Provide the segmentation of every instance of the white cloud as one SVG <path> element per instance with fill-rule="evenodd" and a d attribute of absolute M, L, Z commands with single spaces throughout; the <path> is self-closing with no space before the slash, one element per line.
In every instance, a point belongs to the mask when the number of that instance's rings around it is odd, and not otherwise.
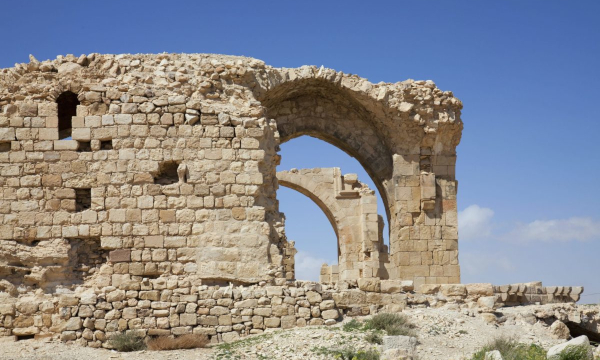
<path fill-rule="evenodd" d="M 311 253 L 304 251 L 300 250 L 295 256 L 295 271 L 296 279 L 300 280 L 304 280 L 319 281 L 319 277 L 322 264 L 326 263 L 330 265 L 337 264 L 337 261 L 327 260 L 326 259 L 313 256 Z"/>
<path fill-rule="evenodd" d="M 505 231 L 499 233 L 493 219 L 495 211 L 473 204 L 458 213 L 459 237 L 460 240 L 473 240 L 494 239 L 512 242 L 532 242 L 536 241 L 545 242 L 557 242 L 580 241 L 600 240 L 600 220 L 595 220 L 591 218 L 573 217 L 566 219 L 538 220 L 527 223 L 518 223 L 508 227 Z"/>
<path fill-rule="evenodd" d="M 600 239 L 600 221 L 595 221 L 590 218 L 572 217 L 568 219 L 542 220 L 538 220 L 525 224 L 519 224 L 511 231 L 502 237 L 503 239 L 517 241 L 533 241 L 556 242 L 579 241 L 587 241 L 595 239 Z"/>
<path fill-rule="evenodd" d="M 471 205 L 458 213 L 459 236 L 461 240 L 470 240 L 486 238 L 490 236 L 492 232 L 492 224 L 491 220 L 494 215 L 494 211 L 488 208 L 484 208 L 477 205 Z"/>
<path fill-rule="evenodd" d="M 479 277 L 483 274 L 487 274 L 488 272 L 495 273 L 499 271 L 506 272 L 512 272 L 516 270 L 516 266 L 510 261 L 508 257 L 493 255 L 481 252 L 467 252 L 463 251 L 461 254 L 460 264 L 462 273 L 467 277 Z"/>

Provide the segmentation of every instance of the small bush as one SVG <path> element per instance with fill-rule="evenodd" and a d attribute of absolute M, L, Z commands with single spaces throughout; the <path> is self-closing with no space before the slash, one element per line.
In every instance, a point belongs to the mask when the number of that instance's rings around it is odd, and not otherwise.
<path fill-rule="evenodd" d="M 358 330 L 362 329 L 363 325 L 363 324 L 355 319 L 353 319 L 342 326 L 343 330 L 347 332 L 350 332 L 354 330 Z"/>
<path fill-rule="evenodd" d="M 376 344 L 380 345 L 383 344 L 383 339 L 381 335 L 377 332 L 372 332 L 365 336 L 365 340 L 370 343 L 372 344 Z"/>
<path fill-rule="evenodd" d="M 366 329 L 383 330 L 389 335 L 393 335 L 416 336 L 416 332 L 414 329 L 414 325 L 410 322 L 406 316 L 400 314 L 386 313 L 382 313 L 374 316 L 366 322 L 365 327 Z"/>
<path fill-rule="evenodd" d="M 169 336 L 161 336 L 150 340 L 147 345 L 149 350 L 168 350 L 187 349 L 202 348 L 206 346 L 209 342 L 209 341 L 206 335 L 192 334 L 188 334 L 173 338 Z"/>
<path fill-rule="evenodd" d="M 320 347 L 318 348 L 314 348 L 311 350 L 320 355 L 325 355 L 330 356 L 335 359 L 344 360 L 379 360 L 380 356 L 378 352 L 372 349 L 366 350 L 357 350 L 353 348 L 349 347 L 342 349 L 328 349 L 324 347 Z"/>
<path fill-rule="evenodd" d="M 585 345 L 581 345 L 577 346 L 567 346 L 559 355 L 552 357 L 552 360 L 585 360 L 589 359 L 588 356 L 588 347 Z"/>
<path fill-rule="evenodd" d="M 546 360 L 546 351 L 542 348 L 534 344 L 530 345 L 522 344 L 518 343 L 514 338 L 498 338 L 486 345 L 480 350 L 473 355 L 472 360 L 485 360 L 485 353 L 490 351 L 497 350 L 500 352 L 504 360 Z"/>
<path fill-rule="evenodd" d="M 126 352 L 144 350 L 146 347 L 143 337 L 134 332 L 127 332 L 114 335 L 110 338 L 110 343 L 115 350 L 122 352 Z"/>

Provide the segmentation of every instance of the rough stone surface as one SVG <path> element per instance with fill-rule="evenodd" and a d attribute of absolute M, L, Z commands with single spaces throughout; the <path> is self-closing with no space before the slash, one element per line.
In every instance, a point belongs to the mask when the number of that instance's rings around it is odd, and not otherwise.
<path fill-rule="evenodd" d="M 557 321 L 553 322 L 550 328 L 553 335 L 558 339 L 562 339 L 567 340 L 571 337 L 569 328 L 561 321 L 559 320 L 555 320 Z"/>
<path fill-rule="evenodd" d="M 587 348 L 587 360 L 594 360 L 593 350 L 590 344 L 588 337 L 583 335 L 573 339 L 562 344 L 557 345 L 550 348 L 547 353 L 547 358 L 552 360 L 552 358 L 557 356 L 566 348 L 570 346 L 583 346 Z"/>
<path fill-rule="evenodd" d="M 108 338 L 115 333 L 133 329 L 143 335 L 203 333 L 214 342 L 230 341 L 271 328 L 336 324 L 345 316 L 358 316 L 454 302 L 476 308 L 479 298 L 493 295 L 504 305 L 576 302 L 584 289 L 575 287 L 542 287 L 541 282 L 494 287 L 488 284 L 467 287 L 459 284 L 456 161 L 456 151 L 463 125 L 460 119 L 462 104 L 451 92 L 439 90 L 431 80 L 373 84 L 362 78 L 322 67 L 274 68 L 251 58 L 201 54 L 113 55 L 88 54 L 77 57 L 70 55 L 0 70 L 0 337 L 29 333 L 59 336 L 61 340 L 96 347 L 109 347 Z M 321 283 L 295 281 L 294 244 L 285 234 L 285 217 L 278 209 L 277 190 L 280 183 L 308 195 L 324 210 L 336 231 L 339 250 L 338 263 L 322 267 Z M 323 139 L 357 158 L 371 176 L 386 206 L 378 210 L 374 194 L 353 174 L 342 174 L 338 168 L 277 171 L 279 146 L 303 134 Z M 383 246 L 380 211 L 389 218 L 390 247 Z"/>

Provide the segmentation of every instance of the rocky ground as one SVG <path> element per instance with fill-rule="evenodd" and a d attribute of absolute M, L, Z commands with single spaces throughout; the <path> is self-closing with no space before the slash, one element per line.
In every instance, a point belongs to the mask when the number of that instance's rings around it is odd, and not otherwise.
<path fill-rule="evenodd" d="M 381 345 L 370 344 L 365 338 L 370 332 L 361 330 L 345 331 L 342 325 L 350 320 L 346 320 L 334 326 L 325 326 L 296 328 L 288 330 L 276 330 L 228 344 L 215 345 L 206 349 L 163 351 L 142 351 L 127 353 L 121 353 L 110 350 L 81 347 L 73 344 L 65 344 L 51 339 L 14 341 L 10 340 L 0 340 L 0 359 L 108 359 L 112 360 L 163 359 L 175 360 L 200 359 L 329 359 L 333 357 L 330 350 L 348 348 L 383 351 Z M 470 355 L 495 338 L 503 336 L 512 337 L 524 343 L 536 343 L 547 349 L 566 340 L 557 339 L 555 333 L 543 318 L 547 314 L 556 314 L 556 308 L 551 305 L 541 306 L 526 306 L 497 309 L 494 315 L 490 313 L 480 313 L 448 305 L 441 308 L 406 309 L 404 312 L 415 325 L 418 336 L 417 354 L 419 360 L 431 360 L 435 359 L 454 360 L 469 359 Z M 600 305 L 590 307 L 595 312 L 600 309 Z M 595 350 L 600 356 L 600 349 Z M 574 307 L 573 305 L 560 305 Z"/>

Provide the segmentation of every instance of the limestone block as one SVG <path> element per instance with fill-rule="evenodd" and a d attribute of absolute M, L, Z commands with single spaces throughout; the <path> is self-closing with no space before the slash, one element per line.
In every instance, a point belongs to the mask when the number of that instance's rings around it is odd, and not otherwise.
<path fill-rule="evenodd" d="M 78 149 L 79 145 L 78 141 L 74 140 L 55 140 L 54 143 L 54 150 L 59 151 L 66 150 L 75 151 Z"/>
<path fill-rule="evenodd" d="M 124 290 L 115 290 L 106 294 L 106 301 L 108 302 L 112 302 L 121 301 L 125 299 L 126 298 L 125 294 L 126 295 Z"/>
<path fill-rule="evenodd" d="M 38 104 L 36 103 L 22 103 L 18 106 L 19 110 L 19 115 L 23 117 L 34 117 L 38 116 Z"/>
<path fill-rule="evenodd" d="M 307 291 L 306 293 L 306 297 L 309 303 L 313 305 L 315 304 L 319 304 L 322 300 L 322 297 L 318 292 L 314 291 Z"/>
<path fill-rule="evenodd" d="M 234 341 L 239 340 L 240 337 L 238 332 L 234 331 L 230 331 L 232 332 L 227 332 L 222 334 L 222 340 L 225 342 L 230 342 Z"/>
<path fill-rule="evenodd" d="M 67 320 L 65 324 L 64 329 L 68 331 L 76 331 L 81 329 L 82 327 L 82 321 L 80 317 L 72 317 Z"/>
<path fill-rule="evenodd" d="M 16 308 L 19 312 L 23 314 L 30 315 L 35 313 L 39 310 L 40 301 L 32 297 L 26 297 L 19 299 L 19 300 L 16 304 Z"/>
<path fill-rule="evenodd" d="M 553 359 L 553 357 L 557 357 L 563 350 L 569 346 L 584 346 L 587 350 L 587 356 L 586 360 L 593 360 L 593 350 L 588 339 L 586 335 L 582 335 L 562 344 L 556 345 L 550 348 L 547 353 L 547 359 Z"/>
<path fill-rule="evenodd" d="M 197 324 L 197 318 L 196 314 L 189 314 L 185 313 L 180 315 L 180 324 L 183 326 L 196 326 Z"/>
<path fill-rule="evenodd" d="M 465 284 L 468 296 L 492 296 L 494 293 L 493 285 L 490 283 L 474 283 L 470 284 Z"/>
<path fill-rule="evenodd" d="M 276 328 L 280 326 L 281 320 L 279 317 L 270 317 L 264 319 L 264 323 L 266 328 Z"/>
<path fill-rule="evenodd" d="M 89 128 L 76 128 L 72 129 L 72 134 L 71 136 L 73 140 L 86 141 L 90 141 L 91 139 L 91 129 Z"/>
<path fill-rule="evenodd" d="M 465 285 L 461 284 L 445 284 L 440 286 L 440 291 L 446 296 L 465 296 L 467 291 Z"/>
<path fill-rule="evenodd" d="M 478 306 L 489 309 L 494 309 L 496 304 L 496 296 L 481 296 L 477 301 Z"/>
<path fill-rule="evenodd" d="M 88 291 L 82 294 L 81 293 L 79 302 L 83 305 L 95 305 L 97 301 L 97 295 L 92 291 Z"/>
<path fill-rule="evenodd" d="M 335 307 L 335 302 L 332 300 L 323 300 L 319 305 L 320 310 L 327 310 L 334 309 Z"/>
<path fill-rule="evenodd" d="M 287 315 L 281 317 L 281 328 L 286 329 L 292 328 L 295 327 L 296 323 L 296 319 L 295 315 Z"/>
<path fill-rule="evenodd" d="M 18 336 L 25 336 L 38 334 L 40 331 L 38 327 L 34 326 L 29 326 L 31 327 L 20 328 L 16 328 L 12 329 L 12 334 Z"/>
<path fill-rule="evenodd" d="M 323 311 L 322 310 L 321 317 L 326 320 L 331 319 L 336 319 L 339 317 L 339 313 L 338 310 L 334 309 L 332 309 Z"/>
<path fill-rule="evenodd" d="M 267 286 L 266 288 L 267 296 L 271 297 L 274 296 L 282 296 L 283 294 L 283 288 L 278 286 Z"/>
<path fill-rule="evenodd" d="M 11 303 L 0 303 L 0 315 L 15 315 L 15 305 Z"/>
<path fill-rule="evenodd" d="M 434 294 L 438 293 L 440 289 L 440 285 L 436 284 L 421 284 L 418 291 L 419 292 L 422 294 Z"/>
<path fill-rule="evenodd" d="M 381 280 L 381 292 L 386 293 L 393 293 L 403 291 L 402 281 L 400 280 Z"/>
<path fill-rule="evenodd" d="M 158 248 L 163 247 L 164 237 L 163 235 L 155 235 L 151 236 L 145 236 L 144 239 L 144 243 L 145 247 L 152 248 Z"/>
<path fill-rule="evenodd" d="M 361 278 L 359 279 L 358 280 L 358 286 L 360 290 L 374 292 L 379 292 L 381 289 L 381 282 L 379 278 Z"/>
<path fill-rule="evenodd" d="M 114 250 L 109 253 L 109 257 L 111 262 L 129 262 L 131 259 L 131 250 L 129 249 L 116 249 L 118 250 Z"/>
<path fill-rule="evenodd" d="M 566 340 L 570 338 L 571 336 L 569 328 L 561 321 L 559 320 L 555 320 L 550 327 L 551 332 L 553 336 L 557 339 L 562 339 Z"/>

